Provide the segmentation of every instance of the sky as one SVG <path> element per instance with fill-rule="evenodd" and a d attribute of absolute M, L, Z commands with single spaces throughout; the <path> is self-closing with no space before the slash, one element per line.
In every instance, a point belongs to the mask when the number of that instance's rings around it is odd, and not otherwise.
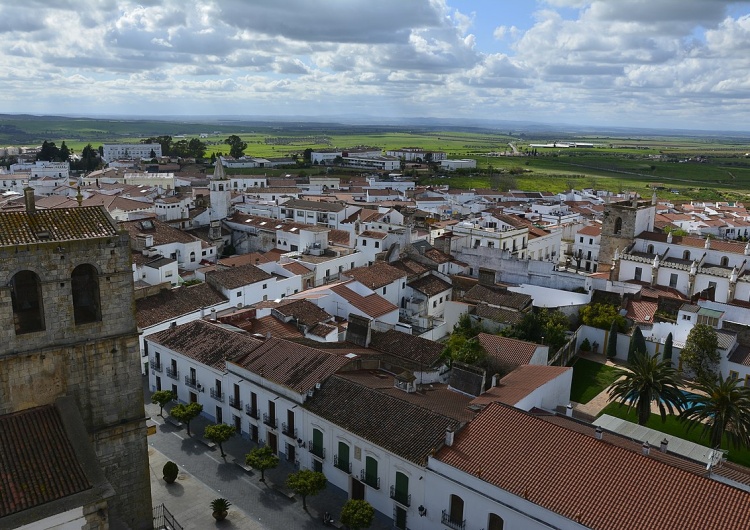
<path fill-rule="evenodd" d="M 0 113 L 143 116 L 147 115 L 306 116 L 341 121 L 340 117 L 492 119 L 558 124 L 749 131 L 750 123 L 750 2 L 715 0 L 205 0 L 26 0 L 21 3 L 0 0 Z"/>

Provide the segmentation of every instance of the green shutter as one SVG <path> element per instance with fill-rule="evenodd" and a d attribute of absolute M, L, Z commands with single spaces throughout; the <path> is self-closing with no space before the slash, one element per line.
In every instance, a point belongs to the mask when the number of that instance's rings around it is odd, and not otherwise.
<path fill-rule="evenodd" d="M 313 452 L 319 455 L 322 453 L 323 445 L 323 432 L 317 429 L 313 429 Z"/>
<path fill-rule="evenodd" d="M 408 495 L 408 483 L 409 481 L 408 476 L 400 472 L 396 473 L 395 489 L 396 499 L 403 503 Z"/>
<path fill-rule="evenodd" d="M 371 457 L 367 456 L 366 459 L 365 474 L 366 472 L 366 482 L 372 485 L 377 483 L 378 471 L 378 465 L 377 460 Z"/>
<path fill-rule="evenodd" d="M 349 463 L 349 446 L 343 442 L 339 442 L 338 447 L 338 461 L 340 469 L 348 469 Z"/>

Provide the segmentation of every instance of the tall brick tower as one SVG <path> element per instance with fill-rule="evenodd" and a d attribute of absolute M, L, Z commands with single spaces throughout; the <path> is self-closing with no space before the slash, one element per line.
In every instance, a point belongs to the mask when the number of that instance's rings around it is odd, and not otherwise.
<path fill-rule="evenodd" d="M 656 207 L 654 200 L 648 201 L 640 201 L 635 198 L 631 200 L 620 201 L 606 204 L 604 208 L 598 266 L 600 272 L 610 271 L 612 267 L 612 262 L 616 251 L 621 252 L 632 243 L 635 237 L 643 231 L 653 231 Z"/>
<path fill-rule="evenodd" d="M 117 521 L 134 530 L 152 528 L 152 510 L 138 338 L 135 319 L 130 247 L 127 235 L 119 232 L 113 219 L 99 206 L 35 211 L 33 190 L 26 189 L 26 211 L 0 212 L 0 416 L 55 402 L 58 397 L 69 396 L 76 404 L 100 467 L 116 494 L 109 503 L 110 525 Z"/>

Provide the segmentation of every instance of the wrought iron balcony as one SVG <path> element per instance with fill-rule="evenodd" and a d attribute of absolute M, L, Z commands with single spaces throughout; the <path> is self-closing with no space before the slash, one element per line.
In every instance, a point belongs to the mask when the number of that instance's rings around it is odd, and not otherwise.
<path fill-rule="evenodd" d="M 160 361 L 159 361 L 154 358 L 150 358 L 149 363 L 151 369 L 156 372 L 160 372 L 161 373 L 163 369 L 163 366 Z"/>
<path fill-rule="evenodd" d="M 225 399 L 225 394 L 212 387 L 211 389 L 210 387 L 210 396 L 214 399 L 223 403 Z"/>
<path fill-rule="evenodd" d="M 401 491 L 395 489 L 395 486 L 390 486 L 390 498 L 394 500 L 400 504 L 409 507 L 411 504 L 411 495 Z"/>
<path fill-rule="evenodd" d="M 230 407 L 232 407 L 238 410 L 242 410 L 243 406 L 243 405 L 242 401 L 238 398 L 233 397 L 235 396 L 230 395 L 229 398 L 229 403 Z"/>
<path fill-rule="evenodd" d="M 174 369 L 170 367 L 166 367 L 166 376 L 179 381 L 179 372 L 176 368 Z"/>
<path fill-rule="evenodd" d="M 314 445 L 312 440 L 311 439 L 308 443 L 308 447 L 311 453 L 316 456 L 320 458 L 325 459 L 325 448 L 321 446 L 318 446 Z"/>
<path fill-rule="evenodd" d="M 278 422 L 277 423 L 277 418 L 273 417 L 274 418 L 270 417 L 268 413 L 264 413 L 263 416 L 263 423 L 275 429 L 277 428 Z"/>
<path fill-rule="evenodd" d="M 441 523 L 445 525 L 454 530 L 465 530 L 466 526 L 466 520 L 456 520 L 445 510 L 442 511 Z"/>
<path fill-rule="evenodd" d="M 366 473 L 365 468 L 360 471 L 360 481 L 375 489 L 380 489 L 380 477 Z"/>
<path fill-rule="evenodd" d="M 259 419 L 259 410 L 256 408 L 252 407 L 248 404 L 249 405 L 245 405 L 245 411 L 248 416 L 257 420 Z"/>
<path fill-rule="evenodd" d="M 347 473 L 351 474 L 352 470 L 352 466 L 351 462 L 345 461 L 340 461 L 338 455 L 334 455 L 334 467 L 335 467 Z"/>
<path fill-rule="evenodd" d="M 287 425 L 287 423 L 282 423 L 282 433 L 287 436 L 293 438 L 297 439 L 297 428 L 294 428 Z"/>
<path fill-rule="evenodd" d="M 185 385 L 191 388 L 198 389 L 199 385 L 200 386 L 198 381 L 197 378 L 190 378 L 189 376 L 185 376 L 184 381 L 185 381 Z"/>

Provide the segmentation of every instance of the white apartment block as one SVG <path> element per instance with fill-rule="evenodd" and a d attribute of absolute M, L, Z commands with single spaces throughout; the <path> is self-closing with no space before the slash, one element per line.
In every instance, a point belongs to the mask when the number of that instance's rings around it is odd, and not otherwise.
<path fill-rule="evenodd" d="M 151 152 L 153 151 L 157 158 L 162 156 L 162 149 L 160 143 L 148 144 L 137 144 L 103 144 L 103 154 L 102 158 L 106 162 L 119 159 L 152 159 Z"/>

